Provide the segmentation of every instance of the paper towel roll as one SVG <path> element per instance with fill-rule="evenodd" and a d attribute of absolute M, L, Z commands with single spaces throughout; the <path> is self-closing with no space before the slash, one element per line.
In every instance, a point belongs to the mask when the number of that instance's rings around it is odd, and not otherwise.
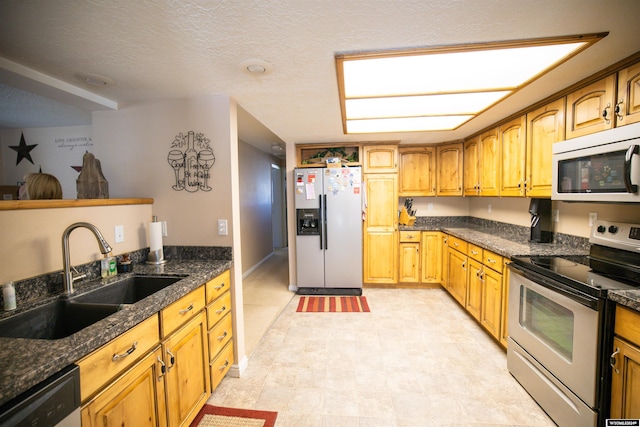
<path fill-rule="evenodd" d="M 163 253 L 162 236 L 162 222 L 150 222 L 148 225 L 148 229 L 149 243 L 150 251 L 148 261 L 155 263 L 159 263 L 164 261 Z"/>

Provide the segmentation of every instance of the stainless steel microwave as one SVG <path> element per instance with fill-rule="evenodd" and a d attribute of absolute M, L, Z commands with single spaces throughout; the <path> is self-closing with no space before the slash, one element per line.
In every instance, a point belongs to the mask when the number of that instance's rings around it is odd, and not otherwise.
<path fill-rule="evenodd" d="M 640 123 L 638 123 L 564 141 L 554 144 L 552 159 L 552 200 L 584 202 L 640 203 Z"/>

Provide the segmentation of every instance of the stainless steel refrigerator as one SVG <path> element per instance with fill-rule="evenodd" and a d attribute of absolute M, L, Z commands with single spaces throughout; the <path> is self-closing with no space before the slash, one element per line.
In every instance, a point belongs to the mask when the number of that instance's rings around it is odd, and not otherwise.
<path fill-rule="evenodd" d="M 362 175 L 360 167 L 344 167 L 342 168 L 314 168 L 294 170 L 294 185 L 296 216 L 296 253 L 298 294 L 349 294 L 362 295 Z"/>

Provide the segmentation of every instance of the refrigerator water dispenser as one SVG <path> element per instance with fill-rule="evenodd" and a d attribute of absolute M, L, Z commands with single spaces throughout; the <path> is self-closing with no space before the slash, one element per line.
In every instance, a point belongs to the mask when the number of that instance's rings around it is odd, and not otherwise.
<path fill-rule="evenodd" d="M 319 209 L 296 209 L 297 223 L 297 235 L 320 235 L 320 228 Z"/>

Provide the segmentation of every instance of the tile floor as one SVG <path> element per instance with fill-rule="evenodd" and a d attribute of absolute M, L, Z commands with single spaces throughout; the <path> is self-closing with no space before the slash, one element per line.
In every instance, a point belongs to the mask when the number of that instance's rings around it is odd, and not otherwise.
<path fill-rule="evenodd" d="M 277 426 L 316 427 L 523 426 L 554 426 L 552 422 L 507 372 L 505 352 L 442 289 L 365 289 L 363 293 L 368 300 L 372 313 L 295 313 L 299 296 L 293 296 L 250 354 L 248 368 L 241 378 L 226 377 L 208 400 L 211 405 L 278 411 Z"/>

